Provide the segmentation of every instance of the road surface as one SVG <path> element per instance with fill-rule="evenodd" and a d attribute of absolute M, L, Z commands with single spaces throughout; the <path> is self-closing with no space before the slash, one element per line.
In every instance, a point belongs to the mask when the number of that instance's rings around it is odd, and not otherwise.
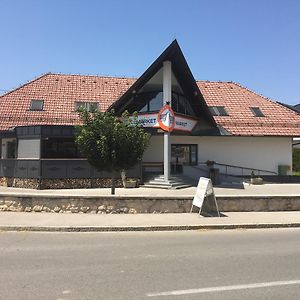
<path fill-rule="evenodd" d="M 191 231 L 180 232 L 78 233 L 25 233 L 0 232 L 0 299 L 10 300 L 37 299 L 65 300 L 70 299 L 126 299 L 130 300 L 199 299 L 300 299 L 300 229 L 270 229 L 266 230 Z"/>

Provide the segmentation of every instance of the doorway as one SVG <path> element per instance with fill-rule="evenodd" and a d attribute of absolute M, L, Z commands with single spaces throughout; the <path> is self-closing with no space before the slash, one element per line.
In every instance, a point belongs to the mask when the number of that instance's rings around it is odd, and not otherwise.
<path fill-rule="evenodd" d="M 181 174 L 183 171 L 183 166 L 186 165 L 197 165 L 198 161 L 197 159 L 198 155 L 197 150 L 197 145 L 195 144 L 172 144 L 171 147 L 171 173 L 174 174 Z"/>

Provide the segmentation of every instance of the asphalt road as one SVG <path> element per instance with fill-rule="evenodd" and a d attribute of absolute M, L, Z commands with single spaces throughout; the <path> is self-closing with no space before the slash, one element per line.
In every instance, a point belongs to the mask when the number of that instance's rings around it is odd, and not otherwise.
<path fill-rule="evenodd" d="M 32 300 L 55 299 L 128 299 L 132 300 L 149 299 L 244 299 L 300 299 L 300 229 L 263 230 L 198 231 L 180 232 L 86 233 L 0 233 L 0 299 L 11 300 L 28 299 Z"/>

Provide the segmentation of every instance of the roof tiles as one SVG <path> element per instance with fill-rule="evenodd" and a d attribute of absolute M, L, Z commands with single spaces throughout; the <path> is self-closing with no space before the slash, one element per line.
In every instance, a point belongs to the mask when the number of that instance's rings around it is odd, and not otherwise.
<path fill-rule="evenodd" d="M 208 106 L 216 106 L 218 105 L 225 106 L 229 116 L 216 116 L 214 117 L 218 125 L 222 126 L 229 132 L 234 135 L 239 135 L 246 136 L 250 135 L 259 136 L 300 136 L 300 117 L 297 113 L 254 92 L 236 83 L 230 82 L 216 82 L 198 81 L 197 83 L 201 91 Z M 255 117 L 249 107 L 259 107 L 265 117 Z"/>
<path fill-rule="evenodd" d="M 12 91 L 0 96 L 0 131 L 7 130 L 12 127 L 24 125 L 74 125 L 80 123 L 78 114 L 75 110 L 75 101 L 99 102 L 101 112 L 107 110 L 137 79 L 131 78 L 53 74 L 46 74 Z M 214 116 L 217 123 L 233 135 L 254 136 L 300 136 L 300 115 L 293 111 L 237 84 L 232 82 L 219 82 L 197 81 L 198 86 L 208 106 L 225 106 L 229 116 Z M 32 99 L 44 100 L 43 111 L 29 111 L 30 103 Z M 259 107 L 266 117 L 255 117 L 249 107 Z"/>
<path fill-rule="evenodd" d="M 68 124 L 70 125 L 79 124 L 79 118 L 78 114 L 75 110 L 75 101 L 95 102 L 99 102 L 101 111 L 104 111 L 126 91 L 133 83 L 136 79 L 92 76 L 50 74 L 46 74 L 0 97 L 0 130 L 7 130 L 10 126 L 25 125 L 33 125 L 37 124 L 44 125 L 63 125 Z M 29 111 L 30 104 L 32 99 L 44 100 L 44 104 L 43 111 Z"/>

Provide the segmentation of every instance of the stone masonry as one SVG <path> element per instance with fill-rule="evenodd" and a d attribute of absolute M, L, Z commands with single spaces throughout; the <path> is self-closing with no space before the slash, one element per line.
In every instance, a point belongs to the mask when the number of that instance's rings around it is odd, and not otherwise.
<path fill-rule="evenodd" d="M 37 179 L 23 178 L 14 178 L 0 177 L 0 186 L 13 187 L 35 189 L 65 189 L 88 188 L 104 188 L 111 187 L 111 178 L 96 178 L 90 179 L 92 178 L 68 179 L 40 179 L 42 180 Z M 115 183 L 117 188 L 123 186 L 121 179 L 116 179 Z M 138 181 L 139 179 L 135 178 L 131 178 Z"/>
<path fill-rule="evenodd" d="M 192 197 L 128 197 L 105 196 L 101 197 L 49 196 L 19 196 L 12 195 L 8 196 L 0 196 L 0 211 L 33 212 L 71 213 L 87 213 L 110 214 L 121 214 L 128 213 L 132 214 L 139 213 L 186 213 L 190 211 L 192 201 Z M 217 202 L 220 211 L 225 212 L 229 211 L 233 212 L 250 211 L 300 211 L 300 196 L 292 196 L 284 197 L 280 196 L 264 197 L 252 197 L 218 197 Z M 194 211 L 198 211 L 196 207 Z"/>

